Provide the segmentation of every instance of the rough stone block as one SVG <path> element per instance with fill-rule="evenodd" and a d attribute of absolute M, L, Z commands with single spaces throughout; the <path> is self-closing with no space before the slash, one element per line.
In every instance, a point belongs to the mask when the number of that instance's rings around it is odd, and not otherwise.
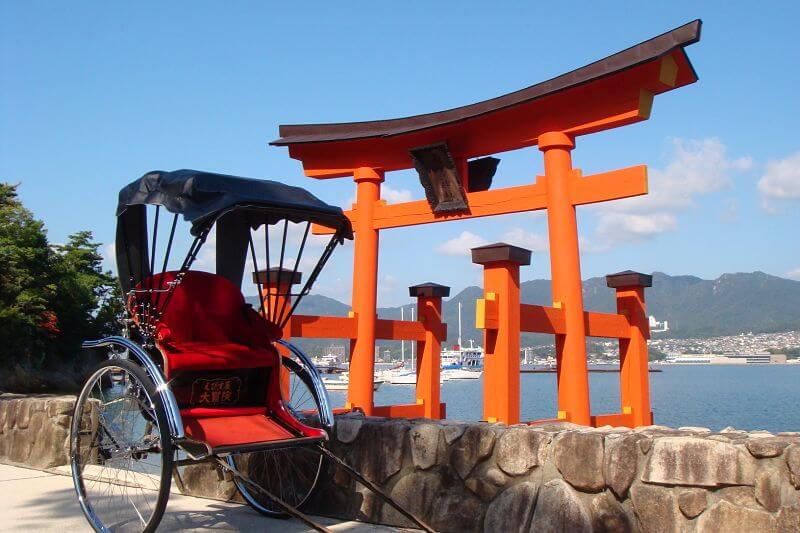
<path fill-rule="evenodd" d="M 439 440 L 440 429 L 438 425 L 430 423 L 425 423 L 416 425 L 410 430 L 409 434 L 411 446 L 412 459 L 416 468 L 425 470 L 437 464 L 437 455 Z"/>
<path fill-rule="evenodd" d="M 486 510 L 486 506 L 476 498 L 462 493 L 441 493 L 434 503 L 430 524 L 436 531 L 455 531 L 459 532 L 472 531 L 478 531 Z"/>
<path fill-rule="evenodd" d="M 715 492 L 718 497 L 738 506 L 743 506 L 758 509 L 759 505 L 755 499 L 755 496 L 753 487 L 745 486 L 734 486 L 724 488 Z"/>
<path fill-rule="evenodd" d="M 16 419 L 21 400 L 15 399 L 10 400 L 6 400 L 7 411 L 6 412 L 6 429 L 13 429 L 16 424 Z"/>
<path fill-rule="evenodd" d="M 781 504 L 781 476 L 779 471 L 773 467 L 765 467 L 758 470 L 755 479 L 755 484 L 754 491 L 756 500 L 767 510 L 771 512 L 777 512 Z"/>
<path fill-rule="evenodd" d="M 444 436 L 446 444 L 450 445 L 451 444 L 462 436 L 467 426 L 460 424 L 443 424 L 442 429 Z"/>
<path fill-rule="evenodd" d="M 795 532 L 800 531 L 800 503 L 790 507 L 785 507 L 780 510 L 776 518 L 776 531 L 781 532 Z"/>
<path fill-rule="evenodd" d="M 409 427 L 409 423 L 401 419 L 374 419 L 364 423 L 361 427 L 358 441 L 365 444 L 350 446 L 348 454 L 351 460 L 351 465 L 357 468 L 369 479 L 378 483 L 382 483 L 402 469 L 406 437 Z"/>
<path fill-rule="evenodd" d="M 679 514 L 674 495 L 670 489 L 664 487 L 635 483 L 631 489 L 631 499 L 635 514 L 639 522 L 642 531 L 665 532 L 679 532 Z"/>
<path fill-rule="evenodd" d="M 708 434 L 712 432 L 709 428 L 696 426 L 685 426 L 683 427 L 679 427 L 678 430 L 692 433 L 703 434 Z"/>
<path fill-rule="evenodd" d="M 451 458 L 451 464 L 461 478 L 466 479 L 477 463 L 479 461 L 489 456 L 492 452 L 496 438 L 494 430 L 486 424 L 476 424 L 468 427 L 452 449 Z"/>
<path fill-rule="evenodd" d="M 694 519 L 704 511 L 707 507 L 707 492 L 703 489 L 693 488 L 691 489 L 683 489 L 678 495 L 678 503 L 680 511 L 689 519 Z"/>
<path fill-rule="evenodd" d="M 360 417 L 338 417 L 335 424 L 336 437 L 339 442 L 347 444 L 355 441 L 364 422 L 364 419 Z"/>
<path fill-rule="evenodd" d="M 465 487 L 471 492 L 479 497 L 483 502 L 491 502 L 495 497 L 499 491 L 499 487 L 484 479 L 479 477 L 470 477 L 464 483 Z"/>
<path fill-rule="evenodd" d="M 27 461 L 30 466 L 45 469 L 68 464 L 68 446 L 65 446 L 69 433 L 68 428 L 58 424 L 47 416 L 45 411 L 32 413 L 30 420 L 28 433 L 31 439 L 30 443 L 31 447 Z"/>
<path fill-rule="evenodd" d="M 603 469 L 603 435 L 591 432 L 566 432 L 556 437 L 553 451 L 556 467 L 566 481 L 580 490 L 591 492 L 598 492 L 604 488 Z"/>
<path fill-rule="evenodd" d="M 61 415 L 67 415 L 71 416 L 75 407 L 75 397 L 56 397 L 58 398 L 53 398 L 47 401 L 47 410 L 48 416 L 53 417 Z"/>
<path fill-rule="evenodd" d="M 430 471 L 415 471 L 400 478 L 390 491 L 390 495 L 399 505 L 421 517 L 428 517 L 432 515 L 434 504 L 443 490 L 441 477 Z M 410 526 L 414 525 L 390 506 L 384 505 L 381 512 L 381 519 L 392 524 Z"/>
<path fill-rule="evenodd" d="M 605 437 L 605 449 L 603 465 L 603 476 L 606 484 L 619 499 L 624 499 L 636 475 L 638 462 L 637 442 L 640 436 L 636 434 L 615 434 Z"/>
<path fill-rule="evenodd" d="M 641 477 L 642 481 L 649 483 L 688 486 L 713 487 L 724 485 L 750 485 L 754 484 L 755 461 L 750 455 L 738 449 L 731 444 L 694 437 L 663 437 L 655 440 L 653 449 L 649 456 Z"/>
<path fill-rule="evenodd" d="M 568 531 L 574 533 L 590 533 L 592 529 L 591 517 L 577 493 L 570 485 L 560 479 L 554 479 L 545 484 L 541 489 L 531 522 L 529 531 L 538 533 L 563 532 Z"/>
<path fill-rule="evenodd" d="M 496 468 L 488 468 L 484 475 L 484 476 L 488 481 L 497 486 L 500 487 L 505 485 L 509 479 L 503 472 Z"/>
<path fill-rule="evenodd" d="M 540 448 L 547 438 L 545 433 L 528 428 L 514 427 L 507 430 L 500 436 L 495 453 L 495 458 L 500 469 L 507 474 L 516 476 L 526 474 L 530 469 L 539 464 L 539 458 Z"/>
<path fill-rule="evenodd" d="M 606 492 L 595 495 L 590 504 L 590 511 L 592 523 L 592 531 L 595 533 L 626 533 L 634 531 L 633 525 L 631 519 L 626 513 L 624 509 L 611 493 Z"/>
<path fill-rule="evenodd" d="M 644 438 L 640 440 L 639 441 L 639 446 L 643 454 L 647 455 L 652 447 L 653 441 L 653 439 L 649 438 Z"/>
<path fill-rule="evenodd" d="M 36 400 L 29 399 L 26 399 L 18 401 L 18 407 L 16 415 L 15 427 L 18 429 L 27 429 L 29 425 L 32 409 Z"/>
<path fill-rule="evenodd" d="M 697 533 L 715 533 L 727 531 L 758 532 L 769 532 L 774 531 L 775 522 L 772 516 L 767 512 L 743 507 L 738 507 L 727 501 L 723 500 L 715 504 L 699 517 L 696 529 Z"/>
<path fill-rule="evenodd" d="M 770 438 L 751 438 L 747 440 L 745 444 L 749 452 L 756 458 L 767 458 L 776 457 L 782 454 L 784 450 L 789 444 L 788 440 L 774 437 Z"/>
<path fill-rule="evenodd" d="M 486 512 L 483 530 L 487 533 L 492 533 L 510 531 L 523 531 L 528 528 L 536 502 L 539 488 L 534 482 L 523 482 L 506 489 L 489 506 Z"/>
<path fill-rule="evenodd" d="M 180 474 L 187 493 L 196 496 L 220 500 L 234 500 L 243 502 L 234 483 L 226 479 L 220 480 L 216 467 L 211 464 L 198 464 L 180 468 Z"/>
<path fill-rule="evenodd" d="M 16 429 L 11 432 L 11 442 L 7 454 L 8 458 L 13 462 L 20 464 L 27 464 L 33 442 L 32 433 L 21 429 Z"/>
<path fill-rule="evenodd" d="M 785 457 L 789 469 L 792 483 L 796 489 L 800 489 L 800 445 L 794 444 L 786 448 Z"/>

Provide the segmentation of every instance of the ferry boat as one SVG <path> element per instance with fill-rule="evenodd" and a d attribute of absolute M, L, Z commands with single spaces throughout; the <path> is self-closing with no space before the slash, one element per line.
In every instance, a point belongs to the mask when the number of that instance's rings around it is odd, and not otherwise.
<path fill-rule="evenodd" d="M 475 346 L 474 341 L 470 339 L 470 348 L 463 347 L 461 335 L 462 331 L 461 313 L 462 305 L 459 301 L 458 306 L 458 343 L 451 349 L 442 349 L 440 356 L 442 375 L 446 376 L 451 379 L 478 379 L 482 374 L 484 358 L 484 350 L 479 346 Z"/>

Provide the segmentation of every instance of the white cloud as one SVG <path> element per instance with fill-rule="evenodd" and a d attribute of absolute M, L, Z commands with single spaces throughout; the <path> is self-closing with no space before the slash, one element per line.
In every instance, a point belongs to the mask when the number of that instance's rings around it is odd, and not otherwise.
<path fill-rule="evenodd" d="M 481 237 L 468 231 L 463 231 L 460 235 L 441 244 L 436 250 L 443 254 L 453 256 L 469 256 L 471 248 L 488 244 L 488 241 Z"/>
<path fill-rule="evenodd" d="M 678 213 L 694 206 L 697 197 L 714 193 L 730 187 L 732 183 L 731 173 L 748 171 L 754 167 L 751 157 L 729 159 L 725 145 L 716 137 L 698 140 L 672 139 L 670 150 L 670 160 L 664 169 L 651 169 L 649 173 L 649 195 L 603 203 L 595 208 L 599 214 L 599 221 L 596 231 L 599 241 L 594 244 L 601 251 L 621 242 L 638 242 L 665 232 L 674 231 L 678 225 Z"/>
<path fill-rule="evenodd" d="M 407 202 L 413 200 L 413 195 L 411 191 L 407 189 L 395 189 L 384 183 L 381 187 L 381 199 L 385 200 L 389 203 L 398 203 Z M 356 196 L 349 196 L 346 202 L 346 209 L 349 209 L 356 201 Z"/>
<path fill-rule="evenodd" d="M 629 241 L 640 241 L 658 234 L 676 229 L 677 225 L 676 217 L 669 213 L 656 213 L 648 215 L 640 214 L 610 213 L 602 216 L 597 228 L 597 234 L 606 240 L 611 242 L 622 239 Z"/>
<path fill-rule="evenodd" d="M 193 269 L 213 272 L 216 268 L 216 226 L 209 233 L 196 258 L 192 265 Z"/>
<path fill-rule="evenodd" d="M 114 243 L 108 243 L 103 245 L 101 250 L 101 254 L 103 258 L 104 269 L 109 270 L 115 273 L 117 272 L 116 261 L 116 248 Z"/>
<path fill-rule="evenodd" d="M 795 200 L 800 199 L 800 150 L 783 159 L 769 161 L 766 165 L 765 171 L 757 186 L 762 198 L 762 206 L 768 213 L 777 213 L 780 201 Z"/>
<path fill-rule="evenodd" d="M 411 201 L 413 198 L 411 190 L 404 189 L 396 190 L 384 184 L 381 188 L 381 198 L 390 203 L 397 203 Z"/>
<path fill-rule="evenodd" d="M 793 270 L 786 273 L 785 275 L 787 278 L 795 280 L 800 281 L 800 268 L 797 268 Z"/>
<path fill-rule="evenodd" d="M 612 246 L 606 239 L 590 239 L 579 235 L 579 246 L 581 251 L 591 253 L 601 253 L 610 250 Z"/>
<path fill-rule="evenodd" d="M 379 279 L 378 284 L 378 291 L 381 295 L 394 296 L 397 291 L 398 283 L 398 279 L 394 275 L 390 274 L 385 274 Z"/>
<path fill-rule="evenodd" d="M 532 250 L 534 252 L 540 252 L 545 251 L 549 248 L 548 237 L 537 233 L 528 232 L 519 227 L 509 228 L 504 234 L 502 238 L 504 242 Z"/>

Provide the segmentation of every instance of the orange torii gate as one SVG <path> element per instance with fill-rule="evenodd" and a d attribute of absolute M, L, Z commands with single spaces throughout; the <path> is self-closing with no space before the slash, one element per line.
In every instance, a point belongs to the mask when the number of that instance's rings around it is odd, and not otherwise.
<path fill-rule="evenodd" d="M 575 206 L 647 194 L 647 172 L 643 165 L 586 176 L 572 166 L 571 154 L 577 137 L 646 120 L 650 115 L 654 96 L 698 81 L 684 48 L 700 40 L 701 21 L 697 20 L 576 70 L 519 91 L 482 102 L 445 111 L 397 119 L 350 123 L 279 126 L 281 137 L 270 144 L 288 147 L 290 156 L 302 162 L 306 176 L 322 179 L 352 176 L 356 184 L 356 202 L 347 214 L 356 230 L 352 304 L 355 330 L 352 335 L 348 406 L 376 414 L 373 398 L 374 349 L 377 325 L 376 304 L 379 233 L 385 229 L 445 221 L 547 209 L 554 306 L 564 318 L 556 342 L 559 366 L 558 417 L 582 424 L 591 424 L 586 353 L 587 328 L 584 312 Z M 497 159 L 479 157 L 536 145 L 544 154 L 544 173 L 532 184 L 491 190 L 490 185 Z M 428 199 L 390 204 L 380 198 L 385 172 L 417 167 Z M 519 315 L 511 324 L 505 335 L 519 336 Z M 484 388 L 498 394 L 499 386 L 487 375 Z M 516 423 L 511 413 L 497 419 Z M 636 343 L 637 349 L 646 353 L 646 343 Z M 436 416 L 436 410 L 427 409 L 426 416 Z"/>

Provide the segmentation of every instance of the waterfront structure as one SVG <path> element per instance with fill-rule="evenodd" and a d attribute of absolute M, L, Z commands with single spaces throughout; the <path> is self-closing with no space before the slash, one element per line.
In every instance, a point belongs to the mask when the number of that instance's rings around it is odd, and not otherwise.
<path fill-rule="evenodd" d="M 667 356 L 664 363 L 675 364 L 714 364 L 718 365 L 741 364 L 787 364 L 787 358 L 785 354 L 758 353 L 753 353 L 749 354 L 674 354 Z"/>
<path fill-rule="evenodd" d="M 381 329 L 393 340 L 410 340 L 421 332 L 400 321 L 379 321 L 376 315 L 379 233 L 392 228 L 546 209 L 548 221 L 553 301 L 552 307 L 519 306 L 519 266 L 530 263 L 529 251 L 503 245 L 473 252 L 473 261 L 484 265 L 483 313 L 485 361 L 484 418 L 512 423 L 519 422 L 519 337 L 521 330 L 555 334 L 558 372 L 558 419 L 584 424 L 645 425 L 651 423 L 647 361 L 648 320 L 644 304 L 644 288 L 650 285 L 650 277 L 631 272 L 609 276 L 608 285 L 617 291 L 617 314 L 586 313 L 583 306 L 576 206 L 647 194 L 647 172 L 643 165 L 586 176 L 571 164 L 577 137 L 648 120 L 655 96 L 698 81 L 684 48 L 699 41 L 701 21 L 697 20 L 584 67 L 530 87 L 483 102 L 434 113 L 398 119 L 332 124 L 281 125 L 279 138 L 270 144 L 287 147 L 291 157 L 301 161 L 306 176 L 318 179 L 352 177 L 356 185 L 356 202 L 347 213 L 355 232 L 352 311 L 347 320 L 330 317 L 297 317 L 304 327 L 289 327 L 291 335 L 330 333 L 351 340 L 350 382 L 347 405 L 373 415 L 443 417 L 438 388 L 441 321 L 441 301 L 434 288 L 430 297 L 411 291 L 418 299 L 419 322 L 428 325 L 426 343 L 417 337 L 419 356 L 416 404 L 375 407 L 372 386 L 375 365 L 373 347 Z M 617 338 L 620 344 L 620 414 L 591 416 L 586 348 L 586 336 Z M 498 160 L 489 155 L 534 146 L 543 152 L 544 174 L 528 185 L 491 189 Z M 385 172 L 416 168 L 427 199 L 390 204 L 380 198 Z M 314 233 L 328 233 L 317 226 Z"/>
<path fill-rule="evenodd" d="M 669 331 L 669 324 L 666 320 L 662 322 L 658 321 L 653 315 L 649 315 L 649 326 L 652 333 L 659 332 L 664 332 Z"/>

